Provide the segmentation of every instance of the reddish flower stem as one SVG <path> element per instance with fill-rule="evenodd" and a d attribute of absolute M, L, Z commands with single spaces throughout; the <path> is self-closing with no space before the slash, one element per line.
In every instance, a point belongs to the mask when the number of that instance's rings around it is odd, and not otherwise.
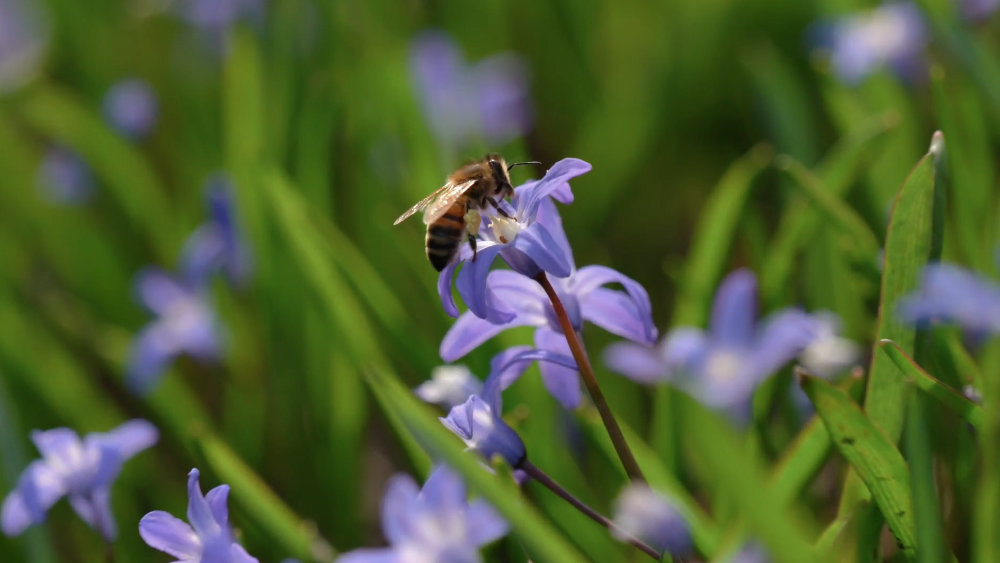
<path fill-rule="evenodd" d="M 543 288 L 549 298 L 578 368 L 580 374 L 592 400 L 597 408 L 611 440 L 625 470 L 631 481 L 636 482 L 642 482 L 646 481 L 600 388 L 588 357 L 579 336 L 573 327 L 565 308 L 543 270 L 534 278 Z"/>
<path fill-rule="evenodd" d="M 611 520 L 592 509 L 567 491 L 540 469 L 526 459 L 519 468 L 527 474 L 576 508 L 585 515 L 609 530 L 617 532 L 618 537 L 624 538 L 625 542 L 630 544 L 659 561 L 662 556 L 652 547 L 618 527 Z"/>

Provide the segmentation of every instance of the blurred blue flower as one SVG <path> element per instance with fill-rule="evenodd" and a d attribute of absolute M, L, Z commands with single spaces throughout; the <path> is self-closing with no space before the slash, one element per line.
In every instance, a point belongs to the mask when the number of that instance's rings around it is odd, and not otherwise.
<path fill-rule="evenodd" d="M 148 136 L 156 125 L 158 114 L 158 104 L 156 95 L 150 84 L 140 79 L 132 78 L 119 81 L 110 88 L 105 95 L 103 102 L 104 115 L 111 127 L 123 136 L 133 141 L 140 140 Z"/>
<path fill-rule="evenodd" d="M 959 0 L 959 5 L 962 16 L 966 19 L 972 21 L 981 20 L 988 17 L 1000 7 L 1000 0 Z"/>
<path fill-rule="evenodd" d="M 579 159 L 565 158 L 556 163 L 541 180 L 528 182 L 516 188 L 512 206 L 502 202 L 510 218 L 497 215 L 482 218 L 487 225 L 480 229 L 476 260 L 467 245 L 461 245 L 457 259 L 444 268 L 439 275 L 438 289 L 445 311 L 452 316 L 458 316 L 458 311 L 451 293 L 451 282 L 459 265 L 464 263 L 455 280 L 456 287 L 469 309 L 477 315 L 494 323 L 507 323 L 517 315 L 497 299 L 486 282 L 490 268 L 498 254 L 517 272 L 531 278 L 543 271 L 559 278 L 568 277 L 573 270 L 572 252 L 562 228 L 561 219 L 551 199 L 564 203 L 572 203 L 573 197 L 568 181 L 591 170 L 591 165 Z"/>
<path fill-rule="evenodd" d="M 753 540 L 748 542 L 732 557 L 726 560 L 729 563 L 770 563 L 771 559 L 765 548 L 757 540 Z"/>
<path fill-rule="evenodd" d="M 117 529 L 110 505 L 110 487 L 117 478 L 125 461 L 156 443 L 158 436 L 156 428 L 145 420 L 137 419 L 126 422 L 108 433 L 90 433 L 81 440 L 76 432 L 68 428 L 32 432 L 32 439 L 43 458 L 30 463 L 20 477 L 16 489 L 7 496 L 0 508 L 0 522 L 3 532 L 9 536 L 20 534 L 31 525 L 44 522 L 46 511 L 66 495 L 74 511 L 90 526 L 99 532 L 109 543 L 117 537 Z"/>
<path fill-rule="evenodd" d="M 655 344 L 658 334 L 652 319 L 652 312 L 648 294 L 637 282 L 610 268 L 602 266 L 588 266 L 573 272 L 569 277 L 550 280 L 558 294 L 576 331 L 581 333 L 585 319 L 617 335 L 645 345 Z M 455 361 L 502 331 L 519 326 L 537 326 L 534 336 L 536 348 L 571 357 L 571 353 L 550 301 L 541 286 L 533 280 L 511 271 L 498 270 L 490 273 L 486 284 L 494 299 L 509 306 L 514 313 L 512 320 L 497 324 L 477 316 L 470 310 L 460 316 L 442 340 L 439 353 L 445 361 Z M 547 362 L 539 365 L 546 388 L 567 408 L 576 408 L 582 399 L 575 362 L 567 366 Z M 602 286 L 613 283 L 621 284 L 625 291 L 609 289 Z"/>
<path fill-rule="evenodd" d="M 457 44 L 442 31 L 428 31 L 417 37 L 412 44 L 410 62 L 411 73 L 430 126 L 442 144 L 452 150 L 482 137 L 491 145 L 498 145 L 525 134 L 530 128 L 533 116 L 529 93 L 530 82 L 527 64 L 520 56 L 510 53 L 492 56 L 471 67 L 467 65 Z"/>
<path fill-rule="evenodd" d="M 188 475 L 188 502 L 187 517 L 190 524 L 164 511 L 151 511 L 140 520 L 138 528 L 140 536 L 150 547 L 166 553 L 186 563 L 258 563 L 257 559 L 251 556 L 235 541 L 228 520 L 227 498 L 229 491 L 229 485 L 219 485 L 203 495 L 200 488 L 198 469 L 192 469 Z"/>
<path fill-rule="evenodd" d="M 141 394 L 150 392 L 166 367 L 177 355 L 186 354 L 200 360 L 216 360 L 220 352 L 219 337 L 220 327 L 202 286 L 177 279 L 156 268 L 149 268 L 140 272 L 135 283 L 137 298 L 156 318 L 144 327 L 133 340 L 130 358 L 126 370 L 126 383 L 134 391 Z"/>
<path fill-rule="evenodd" d="M 935 321 L 956 324 L 974 335 L 995 334 L 1000 333 L 1000 284 L 975 272 L 953 264 L 937 263 L 927 265 L 924 269 L 920 286 L 912 293 L 902 298 L 897 306 L 897 314 L 906 322 L 922 325 Z"/>
<path fill-rule="evenodd" d="M 481 394 L 483 386 L 482 382 L 476 378 L 465 365 L 446 365 L 433 368 L 430 379 L 415 389 L 415 393 L 426 402 L 439 405 L 447 409 L 465 403 L 470 396 Z"/>
<path fill-rule="evenodd" d="M 639 539 L 661 552 L 667 552 L 678 558 L 690 552 L 692 542 L 688 524 L 670 501 L 663 495 L 651 489 L 645 483 L 629 484 L 614 502 L 614 511 L 613 522 L 619 529 L 612 529 L 612 535 L 621 541 L 627 541 L 632 538 L 622 535 L 621 531 Z"/>
<path fill-rule="evenodd" d="M 819 324 L 815 318 L 798 309 L 786 309 L 775 313 L 758 325 L 756 318 L 756 279 L 750 270 L 736 270 L 724 280 L 716 293 L 709 330 L 685 327 L 672 330 L 658 347 L 654 348 L 634 343 L 617 343 L 606 349 L 605 360 L 610 368 L 642 383 L 669 381 L 707 405 L 719 409 L 727 409 L 738 419 L 743 417 L 750 398 L 757 385 L 803 351 L 818 336 Z"/>
<path fill-rule="evenodd" d="M 489 504 L 480 499 L 469 502 L 465 486 L 460 477 L 446 466 L 438 464 L 420 491 L 413 479 L 406 475 L 397 475 L 391 479 L 382 502 L 382 530 L 392 547 L 385 548 L 363 548 L 346 553 L 337 559 L 338 563 L 380 563 L 395 562 L 418 563 L 471 563 L 481 561 L 479 551 L 481 547 L 506 535 L 510 526 Z"/>
<path fill-rule="evenodd" d="M 43 196 L 53 203 L 74 205 L 88 202 L 93 195 L 95 188 L 95 182 L 92 170 L 79 154 L 67 148 L 60 146 L 55 146 L 46 151 L 38 168 L 36 180 L 38 188 Z"/>
<path fill-rule="evenodd" d="M 820 46 L 829 50 L 834 70 L 841 79 L 850 84 L 857 83 L 880 67 L 886 65 L 899 76 L 910 81 L 921 78 L 925 69 L 923 51 L 929 39 L 926 24 L 918 7 L 910 1 L 888 2 L 870 11 L 850 15 L 818 28 Z"/>
<path fill-rule="evenodd" d="M 252 264 L 248 247 L 237 224 L 232 184 L 224 174 L 219 173 L 211 177 L 206 183 L 206 200 L 210 218 L 195 230 L 186 241 L 181 256 L 181 269 L 186 279 L 193 284 L 203 284 L 208 282 L 211 276 L 220 271 L 226 275 L 230 282 L 240 287 L 249 280 L 252 270 Z"/>
<path fill-rule="evenodd" d="M 36 74 L 46 50 L 49 34 L 47 22 L 42 13 L 40 4 L 30 0 L 0 0 L 0 93 L 13 90 L 24 84 Z"/>
<path fill-rule="evenodd" d="M 264 15 L 264 0 L 179 0 L 178 7 L 181 16 L 191 25 L 214 35 L 220 34 L 241 20 L 245 21 L 258 22 Z"/>
<path fill-rule="evenodd" d="M 830 378 L 856 365 L 861 357 L 861 349 L 858 344 L 840 335 L 841 325 L 839 317 L 834 313 L 828 311 L 812 312 L 812 316 L 815 321 L 815 337 L 805 348 L 799 356 L 799 361 L 809 372 L 823 378 Z"/>

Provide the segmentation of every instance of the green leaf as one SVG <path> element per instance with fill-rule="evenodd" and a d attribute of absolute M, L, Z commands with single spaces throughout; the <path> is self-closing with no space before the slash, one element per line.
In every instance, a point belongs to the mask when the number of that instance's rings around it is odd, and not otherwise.
<path fill-rule="evenodd" d="M 911 358 L 894 342 L 890 340 L 880 340 L 878 349 L 889 357 L 904 376 L 911 381 L 920 389 L 936 399 L 948 408 L 963 418 L 970 424 L 978 428 L 982 425 L 984 416 L 982 408 L 939 380 L 929 374 Z"/>
<path fill-rule="evenodd" d="M 393 376 L 372 371 L 367 380 L 374 393 L 403 420 L 408 431 L 435 457 L 441 459 L 462 476 L 471 491 L 487 500 L 509 522 L 514 533 L 523 541 L 533 560 L 563 563 L 581 562 L 585 560 L 534 508 L 527 504 L 514 482 L 484 470 L 481 461 L 475 455 L 465 451 L 456 436 L 442 426 L 427 406 L 423 404 Z"/>
<path fill-rule="evenodd" d="M 910 489 L 910 475 L 905 461 L 888 436 L 873 423 L 845 393 L 819 379 L 799 373 L 800 384 L 813 403 L 838 450 L 848 461 L 872 494 L 904 553 L 912 560 L 915 555 L 916 544 L 913 505 Z"/>

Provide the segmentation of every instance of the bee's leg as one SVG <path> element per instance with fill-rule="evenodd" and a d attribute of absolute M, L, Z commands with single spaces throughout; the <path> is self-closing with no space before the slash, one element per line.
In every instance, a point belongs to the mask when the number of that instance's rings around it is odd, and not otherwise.
<path fill-rule="evenodd" d="M 498 201 L 491 197 L 487 197 L 486 199 L 488 203 L 494 207 L 498 213 L 504 217 L 509 219 L 510 215 L 500 207 Z"/>
<path fill-rule="evenodd" d="M 470 246 L 473 252 L 472 261 L 475 261 L 477 256 L 477 240 L 475 236 L 471 233 L 467 233 L 467 239 Z"/>

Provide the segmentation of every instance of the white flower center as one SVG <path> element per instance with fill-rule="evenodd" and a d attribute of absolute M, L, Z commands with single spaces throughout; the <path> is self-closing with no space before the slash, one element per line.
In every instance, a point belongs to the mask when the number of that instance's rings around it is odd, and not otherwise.
<path fill-rule="evenodd" d="M 720 350 L 712 353 L 706 362 L 705 367 L 705 374 L 710 379 L 721 382 L 729 382 L 734 380 L 739 376 L 741 365 L 741 357 L 737 352 L 730 350 Z"/>
<path fill-rule="evenodd" d="M 514 241 L 523 227 L 516 219 L 497 215 L 491 218 L 490 227 L 497 240 L 501 243 L 506 244 Z"/>

